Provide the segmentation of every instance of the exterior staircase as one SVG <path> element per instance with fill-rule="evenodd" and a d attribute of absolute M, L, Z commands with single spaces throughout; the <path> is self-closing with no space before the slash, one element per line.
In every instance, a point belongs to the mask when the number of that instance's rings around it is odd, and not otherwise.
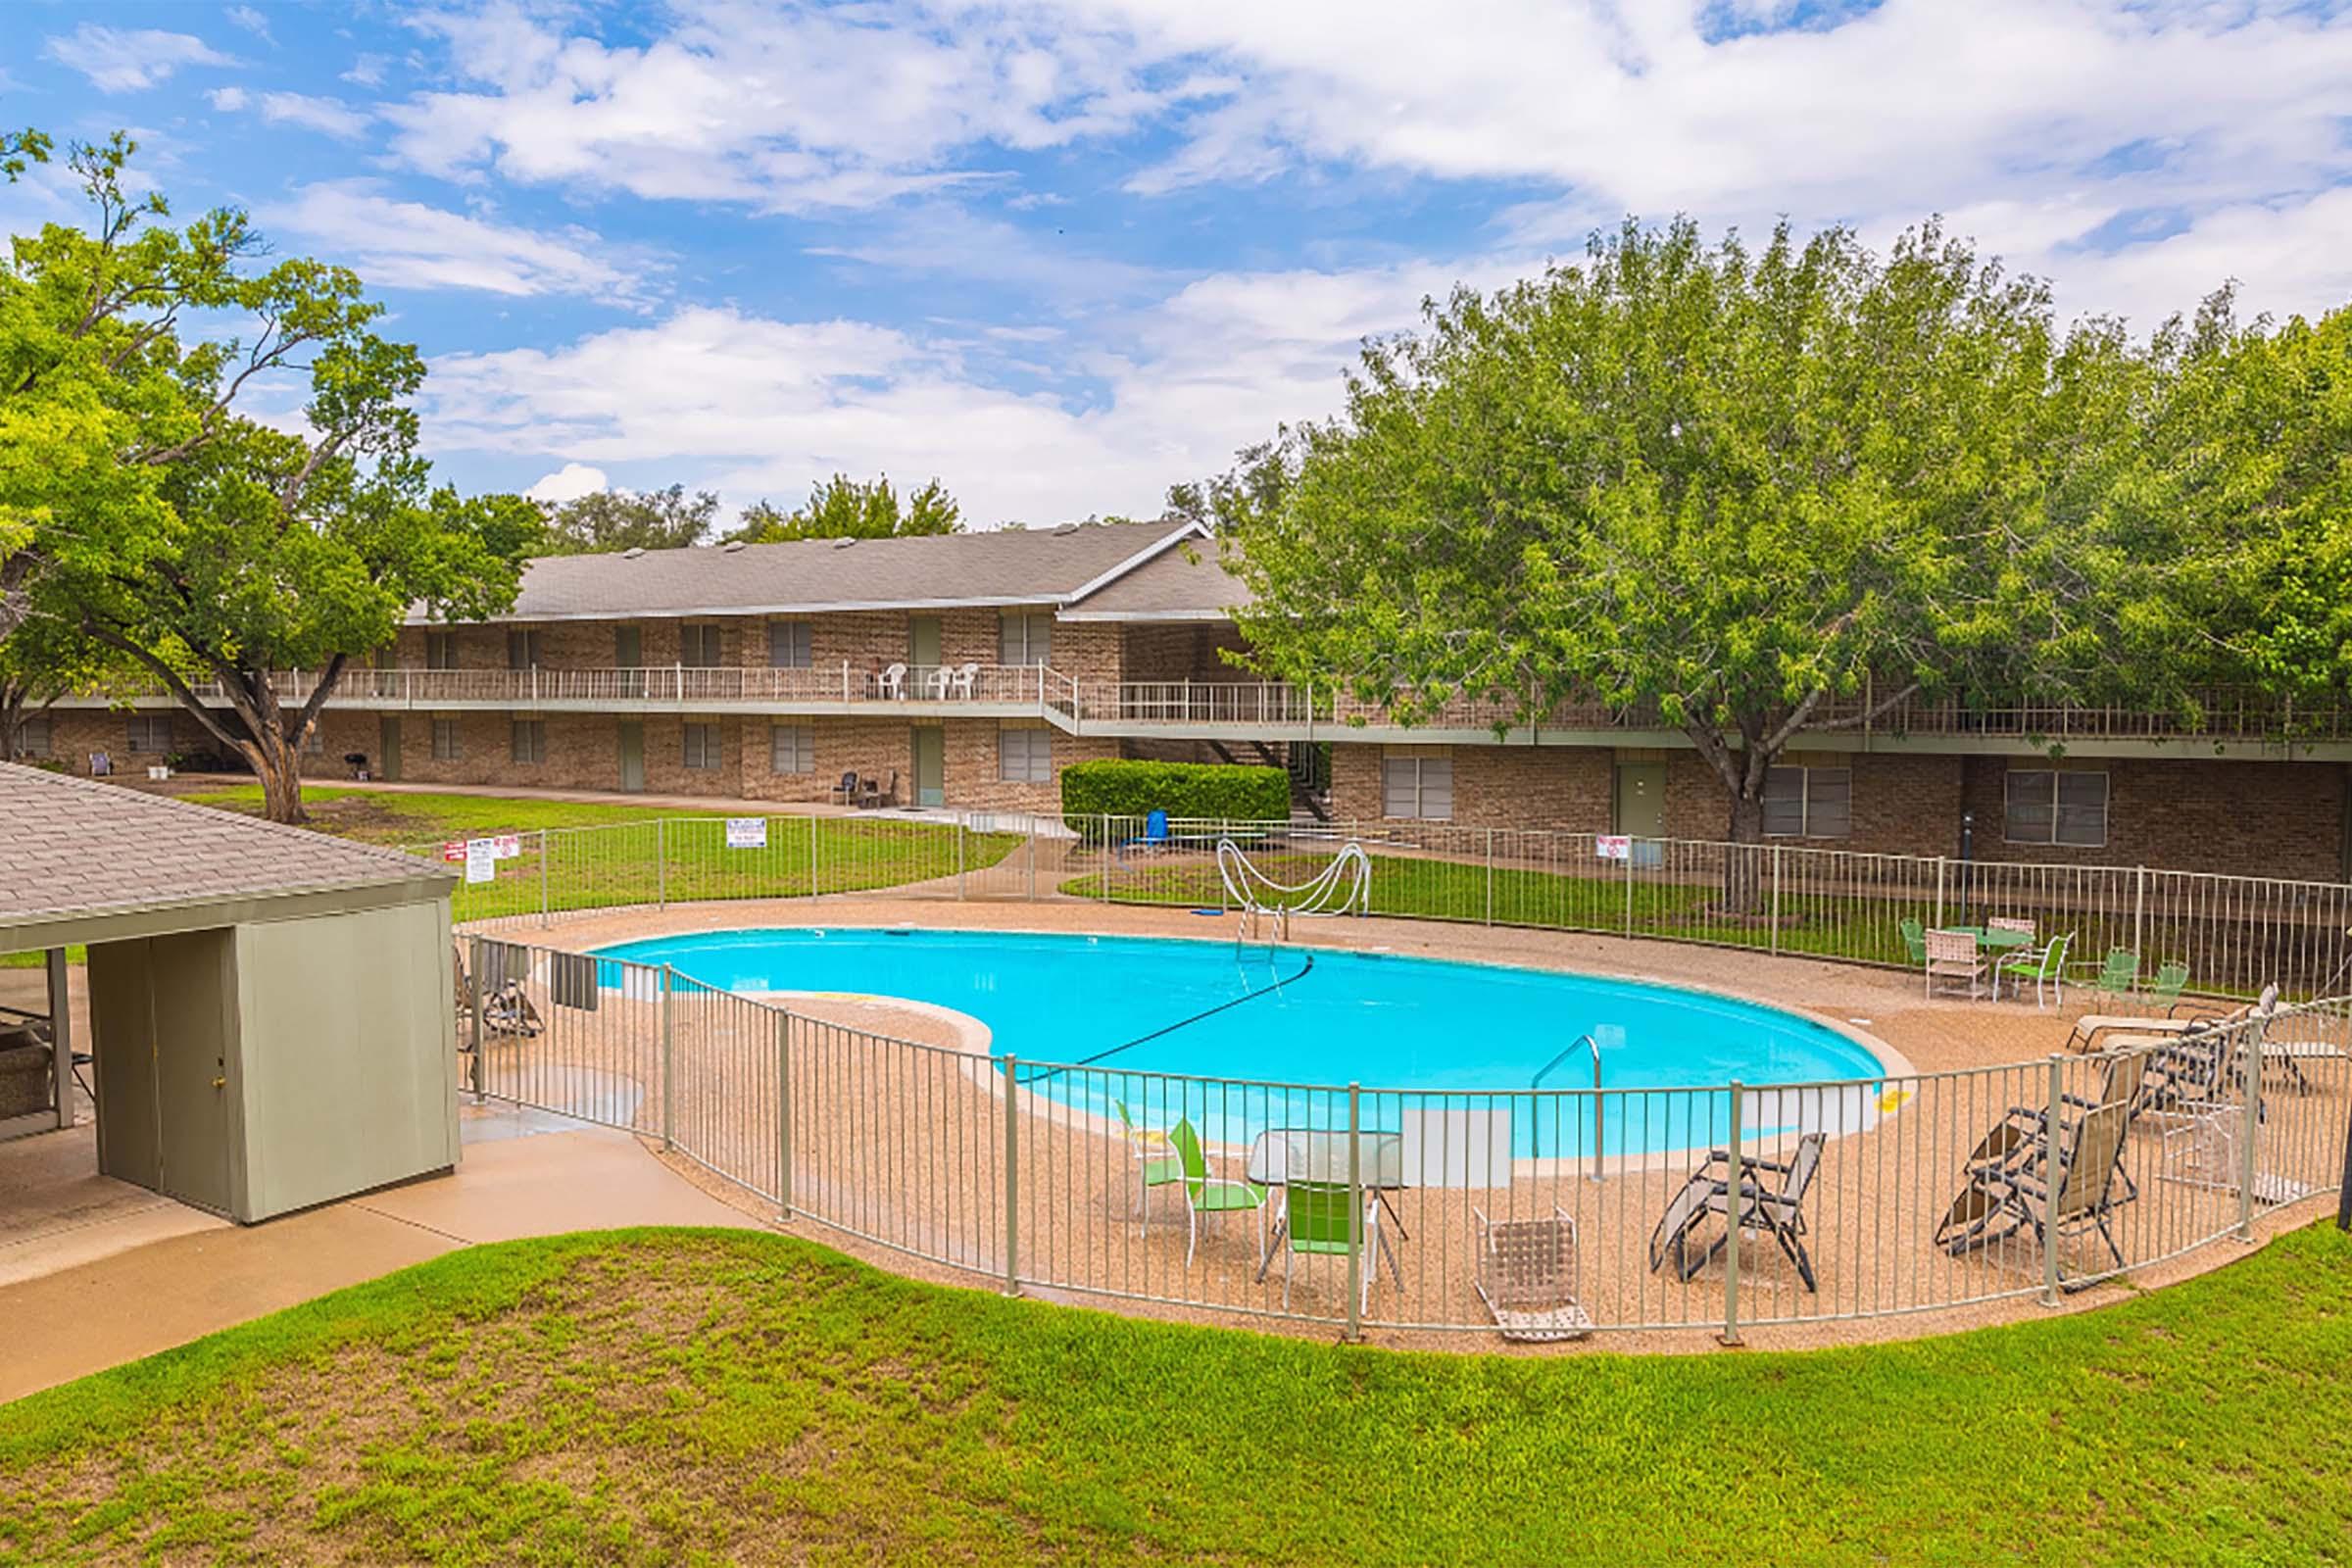
<path fill-rule="evenodd" d="M 1290 775 L 1291 821 L 1296 825 L 1323 825 L 1331 820 L 1329 793 L 1329 747 L 1323 743 L 1271 743 L 1255 740 L 1238 743 L 1246 755 L 1237 755 L 1233 745 L 1212 738 L 1204 743 L 1208 751 L 1225 764 L 1281 767 Z"/>

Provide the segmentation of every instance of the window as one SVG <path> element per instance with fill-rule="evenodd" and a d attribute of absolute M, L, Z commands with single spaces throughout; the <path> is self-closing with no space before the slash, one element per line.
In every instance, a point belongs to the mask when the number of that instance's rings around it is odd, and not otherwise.
<path fill-rule="evenodd" d="M 771 771 L 776 774 L 808 774 L 814 772 L 813 730 L 808 726 L 775 725 L 771 729 Z"/>
<path fill-rule="evenodd" d="M 2033 769 L 2011 769 L 2005 776 L 2004 837 L 2010 843 L 2097 848 L 2107 843 L 2108 776 L 2105 772 Z"/>
<path fill-rule="evenodd" d="M 1051 783 L 1054 777 L 1052 755 L 1053 731 L 1043 728 L 1002 729 L 999 734 L 1000 780 L 1030 783 Z"/>
<path fill-rule="evenodd" d="M 683 727 L 683 766 L 690 770 L 718 770 L 722 764 L 722 746 L 719 724 L 706 722 L 688 722 Z"/>
<path fill-rule="evenodd" d="M 514 763 L 544 763 L 546 760 L 546 725 L 543 719 L 514 719 L 511 725 L 511 758 Z"/>
<path fill-rule="evenodd" d="M 1006 612 L 1001 616 L 1000 663 L 1009 666 L 1021 666 L 1051 663 L 1053 617 L 1047 613 L 1022 613 Z"/>
<path fill-rule="evenodd" d="M 508 632 L 508 650 L 509 667 L 514 670 L 524 670 L 538 667 L 541 663 L 541 631 L 534 629 L 513 629 Z"/>
<path fill-rule="evenodd" d="M 172 750 L 172 720 L 170 714 L 134 714 L 129 717 L 127 724 L 127 750 L 131 753 L 167 754 Z"/>
<path fill-rule="evenodd" d="M 721 662 L 721 627 L 715 623 L 684 623 L 680 629 L 681 646 L 680 662 L 687 667 L 718 667 Z"/>
<path fill-rule="evenodd" d="M 454 669 L 458 667 L 457 634 L 452 630 L 428 630 L 425 634 L 426 667 L 432 669 Z"/>
<path fill-rule="evenodd" d="M 1768 769 L 1763 807 L 1763 829 L 1766 835 L 1819 838 L 1844 838 L 1851 835 L 1851 769 L 1842 767 L 1777 766 Z"/>
<path fill-rule="evenodd" d="M 1383 814 L 1387 817 L 1450 820 L 1452 780 L 1450 758 L 1409 757 L 1386 757 L 1383 765 Z"/>
<path fill-rule="evenodd" d="M 14 751 L 16 757 L 42 758 L 50 755 L 52 744 L 51 720 L 44 716 L 24 719 L 18 727 Z"/>
<path fill-rule="evenodd" d="M 440 715 L 431 720 L 431 755 L 434 760 L 452 761 L 462 758 L 461 722 L 456 716 Z"/>
<path fill-rule="evenodd" d="M 769 640 L 768 661 L 771 668 L 806 668 L 811 665 L 811 625 L 806 621 L 777 621 L 768 625 Z"/>

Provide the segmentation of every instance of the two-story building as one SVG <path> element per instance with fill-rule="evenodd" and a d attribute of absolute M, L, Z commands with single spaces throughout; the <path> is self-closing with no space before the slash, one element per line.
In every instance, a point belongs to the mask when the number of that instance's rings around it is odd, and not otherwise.
<path fill-rule="evenodd" d="M 1412 729 L 1336 688 L 1264 682 L 1240 665 L 1234 612 L 1248 598 L 1197 526 L 1163 521 L 882 540 L 826 540 L 542 559 L 531 564 L 512 612 L 482 624 L 411 623 L 371 664 L 347 671 L 309 749 L 308 772 L 349 777 L 354 756 L 382 779 L 825 803 L 854 774 L 897 806 L 1051 812 L 1062 768 L 1084 759 L 1131 756 L 1288 765 L 1299 810 L 1344 821 L 1413 821 L 1715 840 L 1728 826 L 1723 791 L 1683 735 L 1649 716 L 1569 705 L 1531 726 L 1489 705 L 1461 702 Z M 1811 733 L 1773 771 L 1765 830 L 1788 843 L 1931 856 L 1969 853 L 1978 858 L 2155 866 L 2328 880 L 2345 878 L 2352 723 L 2216 695 L 2201 725 L 2124 710 L 1908 704 L 1871 722 Z M 206 743 L 159 693 L 117 711 L 95 699 L 61 702 L 25 742 L 80 770 L 97 751 L 128 768 Z"/>

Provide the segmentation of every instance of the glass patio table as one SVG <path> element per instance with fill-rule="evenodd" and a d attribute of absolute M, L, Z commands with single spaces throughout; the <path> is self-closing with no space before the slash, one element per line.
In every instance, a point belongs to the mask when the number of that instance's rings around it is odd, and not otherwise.
<path fill-rule="evenodd" d="M 2012 951 L 2032 946 L 2034 940 L 2034 933 L 2007 928 L 1966 925 L 1952 925 L 1936 928 L 1948 933 L 1966 934 L 1975 938 L 1980 948 L 1991 956 L 1992 979 L 1991 1000 L 1998 1001 L 2001 959 Z"/>

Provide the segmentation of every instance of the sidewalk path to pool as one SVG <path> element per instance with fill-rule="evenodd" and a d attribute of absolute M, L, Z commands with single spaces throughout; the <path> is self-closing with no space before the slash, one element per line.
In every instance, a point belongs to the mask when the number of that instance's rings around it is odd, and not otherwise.
<path fill-rule="evenodd" d="M 224 1223 L 147 1194 L 95 1221 L 40 1233 L 24 1228 L 0 1250 L 0 1319 L 9 1326 L 0 1364 L 0 1402 L 170 1348 L 464 1247 L 539 1235 L 638 1225 L 699 1225 L 755 1228 L 757 1222 L 689 1184 L 627 1135 L 547 1116 L 466 1107 L 465 1152 L 458 1170 L 246 1228 Z M 39 1137 L 61 1157 L 79 1146 L 95 1184 L 95 1152 L 86 1128 Z M 43 1270 L 44 1256 L 64 1265 Z"/>

